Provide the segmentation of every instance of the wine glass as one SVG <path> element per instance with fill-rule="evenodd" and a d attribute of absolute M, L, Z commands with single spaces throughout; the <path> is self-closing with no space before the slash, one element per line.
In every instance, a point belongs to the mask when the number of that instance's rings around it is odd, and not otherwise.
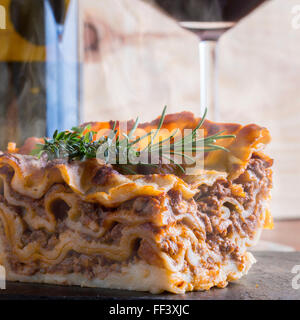
<path fill-rule="evenodd" d="M 208 117 L 215 121 L 219 120 L 219 116 L 217 86 L 217 44 L 219 39 L 224 33 L 230 29 L 243 18 L 264 2 L 269 0 L 176 0 L 154 0 L 155 3 L 168 14 L 177 20 L 182 28 L 189 30 L 198 36 L 199 42 L 200 70 L 200 111 L 202 115 L 206 107 L 208 110 Z"/>

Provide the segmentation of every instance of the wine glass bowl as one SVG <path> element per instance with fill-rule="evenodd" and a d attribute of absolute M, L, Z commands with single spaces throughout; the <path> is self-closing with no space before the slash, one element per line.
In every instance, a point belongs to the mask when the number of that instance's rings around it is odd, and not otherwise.
<path fill-rule="evenodd" d="M 233 27 L 243 18 L 264 2 L 269 0 L 177 0 L 176 0 L 152 0 L 156 5 L 168 15 L 175 19 L 182 28 L 192 32 L 198 36 L 199 40 L 200 70 L 200 111 L 202 114 L 207 107 L 208 115 L 212 120 L 217 121 L 219 112 L 217 101 L 217 73 L 216 75 L 217 43 L 218 39 L 227 31 Z"/>

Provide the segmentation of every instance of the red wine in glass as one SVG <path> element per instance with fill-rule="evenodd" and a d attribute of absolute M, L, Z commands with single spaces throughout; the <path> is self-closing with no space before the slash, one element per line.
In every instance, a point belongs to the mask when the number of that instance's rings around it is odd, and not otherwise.
<path fill-rule="evenodd" d="M 208 107 L 208 116 L 213 120 L 219 120 L 219 112 L 217 104 L 216 57 L 216 45 L 219 38 L 222 34 L 231 28 L 243 18 L 263 3 L 270 0 L 152 0 L 158 7 L 171 17 L 176 19 L 181 27 L 195 33 L 199 38 L 200 68 L 200 94 L 201 114 Z"/>
<path fill-rule="evenodd" d="M 154 0 L 155 3 L 169 15 L 176 19 L 182 27 L 194 32 L 200 36 L 202 40 L 216 40 L 226 31 L 235 25 L 237 22 L 250 13 L 267 0 Z"/>

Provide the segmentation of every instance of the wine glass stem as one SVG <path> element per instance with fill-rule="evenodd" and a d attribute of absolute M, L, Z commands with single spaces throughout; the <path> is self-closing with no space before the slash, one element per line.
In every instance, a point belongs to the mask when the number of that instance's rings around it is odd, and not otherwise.
<path fill-rule="evenodd" d="M 201 113 L 202 115 L 207 107 L 208 111 L 208 115 L 207 118 L 214 121 L 218 121 L 219 116 L 219 112 L 217 102 L 218 95 L 217 74 L 217 41 L 207 41 L 209 40 L 202 41 L 200 40 L 199 44 L 200 66 L 200 99 Z"/>

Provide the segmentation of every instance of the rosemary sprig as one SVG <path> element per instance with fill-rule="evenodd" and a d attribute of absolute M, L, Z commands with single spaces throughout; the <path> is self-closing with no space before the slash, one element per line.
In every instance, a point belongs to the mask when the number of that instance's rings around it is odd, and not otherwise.
<path fill-rule="evenodd" d="M 44 144 L 38 144 L 31 154 L 40 158 L 43 154 L 50 160 L 61 158 L 69 159 L 68 161 L 78 160 L 80 161 L 88 159 L 97 158 L 98 152 L 101 148 L 106 163 L 115 164 L 132 174 L 136 172 L 132 168 L 135 164 L 157 167 L 157 165 L 142 161 L 149 158 L 149 154 L 155 151 L 161 161 L 164 159 L 175 165 L 180 171 L 185 172 L 184 166 L 175 161 L 175 157 L 183 159 L 184 164 L 188 160 L 191 164 L 195 163 L 195 159 L 190 155 L 196 152 L 208 152 L 221 150 L 228 151 L 225 147 L 216 144 L 217 140 L 235 138 L 235 135 L 223 135 L 224 131 L 219 132 L 211 136 L 205 137 L 197 137 L 197 130 L 201 128 L 205 120 L 207 113 L 207 109 L 199 123 L 188 135 L 176 140 L 177 129 L 166 138 L 155 143 L 154 142 L 158 134 L 164 123 L 167 107 L 164 107 L 158 126 L 154 132 L 152 131 L 136 139 L 134 135 L 139 124 L 139 118 L 137 118 L 132 128 L 128 134 L 122 133 L 123 136 L 121 140 L 117 128 L 117 122 L 115 122 L 111 131 L 107 136 L 103 136 L 96 140 L 94 138 L 97 132 L 92 131 L 90 126 L 82 127 L 75 127 L 68 131 L 60 132 L 56 131 L 51 139 L 44 138 Z M 139 142 L 145 139 L 149 139 L 145 149 L 139 150 Z M 138 163 L 134 163 L 133 158 L 139 159 Z"/>
<path fill-rule="evenodd" d="M 100 145 L 104 142 L 103 138 L 97 141 L 93 141 L 93 138 L 96 132 L 90 130 L 91 128 L 89 125 L 84 128 L 79 128 L 75 127 L 68 131 L 58 132 L 57 129 L 53 135 L 52 139 L 44 138 L 44 144 L 37 144 L 36 148 L 31 152 L 31 154 L 40 158 L 43 154 L 47 154 L 47 159 L 50 160 L 61 158 L 66 158 L 71 161 L 72 160 L 84 160 L 88 159 L 95 158 L 98 149 Z M 85 134 L 84 133 L 85 131 L 89 131 Z"/>

